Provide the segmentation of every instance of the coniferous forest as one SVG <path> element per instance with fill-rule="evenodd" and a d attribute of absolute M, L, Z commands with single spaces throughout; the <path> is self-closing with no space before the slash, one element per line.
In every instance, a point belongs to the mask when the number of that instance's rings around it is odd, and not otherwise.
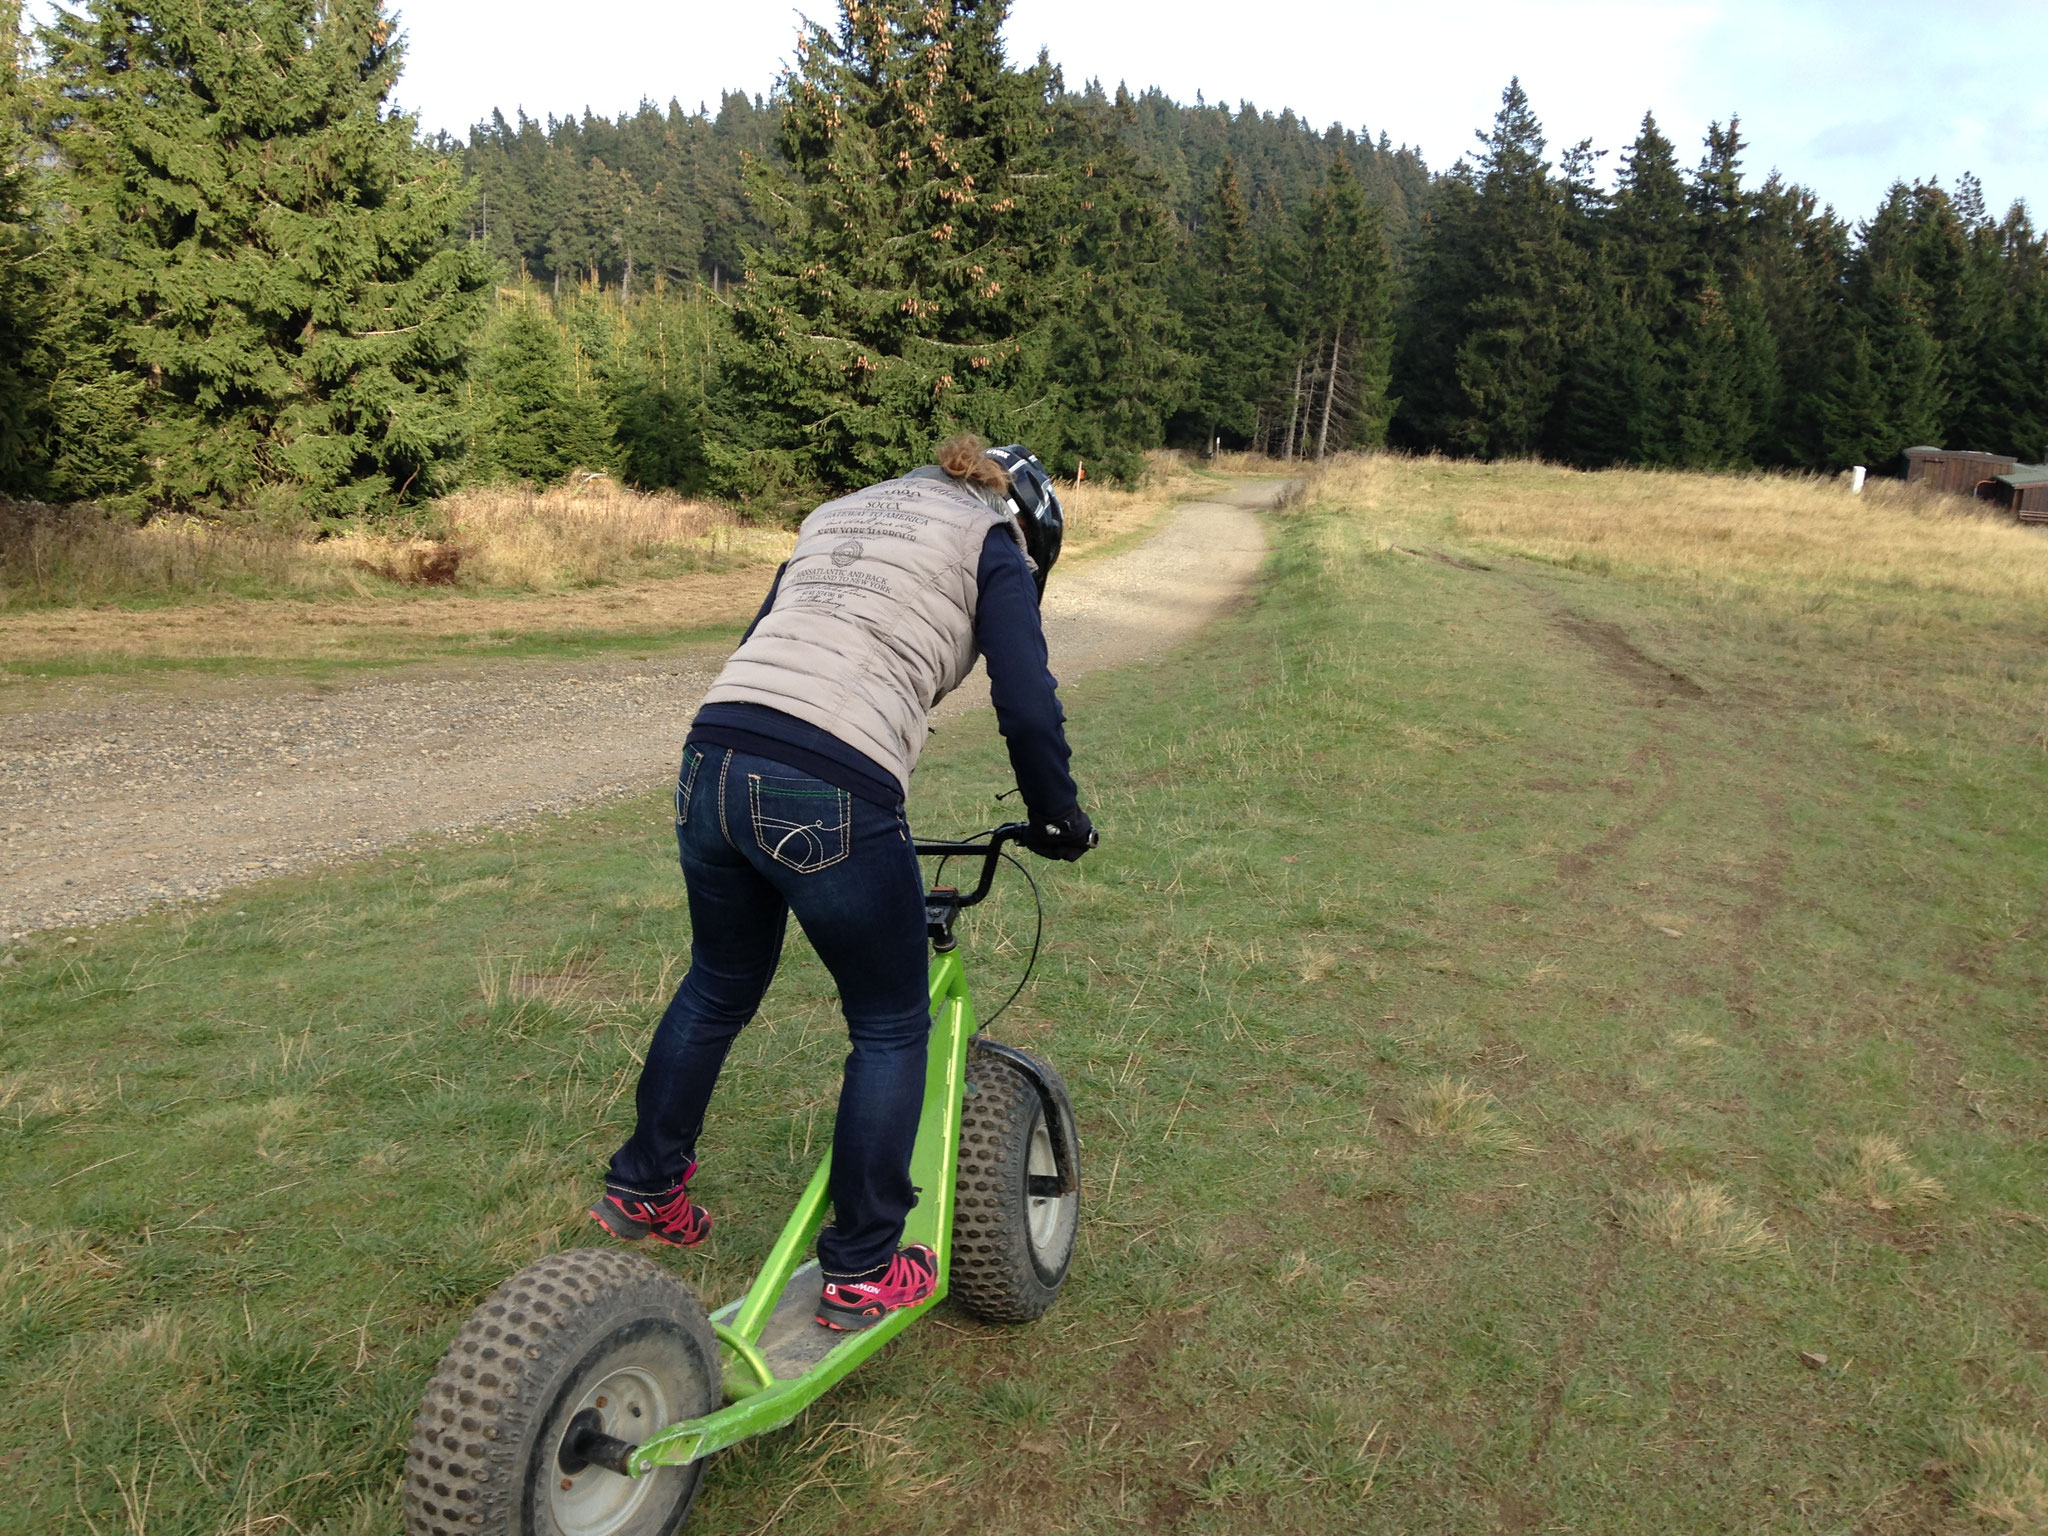
<path fill-rule="evenodd" d="M 540 122 L 495 114 L 461 141 L 428 138 L 390 103 L 404 48 L 379 0 L 87 0 L 24 34 L 17 0 L 0 0 L 11 48 L 0 61 L 0 493 L 46 501 L 90 500 L 132 517 L 182 511 L 282 527 L 397 517 L 460 484 L 605 469 L 632 483 L 779 504 L 896 472 L 956 428 L 1030 443 L 1061 473 L 1128 477 L 1162 443 L 1302 458 L 1380 444 L 1480 457 L 1537 455 L 1576 465 L 1889 469 L 1911 443 L 2048 455 L 2048 254 L 2023 205 L 1996 214 L 1975 185 L 1900 181 L 1877 209 L 1843 215 L 1798 186 L 1748 168 L 1738 120 L 1674 130 L 1647 115 L 1627 147 L 1553 146 L 1517 82 L 1472 154 L 1438 173 L 1388 136 L 1065 80 L 1054 61 L 1007 56 L 1002 0 L 849 0 L 799 39 L 794 67 L 772 96 Z"/>

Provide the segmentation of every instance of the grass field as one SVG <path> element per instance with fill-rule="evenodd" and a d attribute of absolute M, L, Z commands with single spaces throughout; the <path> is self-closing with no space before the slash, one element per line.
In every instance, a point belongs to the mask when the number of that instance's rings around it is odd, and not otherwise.
<path fill-rule="evenodd" d="M 997 1031 L 1056 1061 L 1080 1103 L 1087 1169 L 1082 1245 L 1068 1294 L 1039 1326 L 994 1330 L 942 1312 L 789 1428 L 716 1461 L 695 1532 L 2031 1532 L 2048 1528 L 2048 1214 L 2043 919 L 2048 544 L 2008 528 L 1806 484 L 1365 459 L 1335 466 L 1273 523 L 1278 547 L 1255 603 L 1184 653 L 1071 690 L 1076 758 L 1106 838 L 1100 854 L 1047 875 L 1049 948 L 1037 984 Z M 474 845 L 438 847 L 261 888 L 209 909 L 21 945 L 0 972 L 0 1165 L 10 1221 L 0 1241 L 0 1532 L 168 1536 L 392 1532 L 398 1459 L 421 1386 L 466 1308 L 517 1265 L 592 1238 L 579 1205 L 626 1122 L 637 1052 L 687 950 L 664 798 L 654 794 Z M 701 1196 L 722 1220 L 708 1251 L 671 1261 L 714 1302 L 733 1294 L 766 1247 L 827 1131 L 843 1039 L 819 967 L 795 941 L 766 1013 L 736 1050 L 707 1134 Z M 943 736 L 921 770 L 915 817 L 936 832 L 997 820 L 994 733 Z M 1012 898 L 976 926 L 969 961 L 994 996 L 1015 972 L 1026 913 Z"/>

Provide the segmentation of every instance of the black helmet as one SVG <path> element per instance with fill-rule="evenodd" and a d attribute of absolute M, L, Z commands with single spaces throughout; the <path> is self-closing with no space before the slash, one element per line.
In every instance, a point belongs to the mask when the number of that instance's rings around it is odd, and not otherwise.
<path fill-rule="evenodd" d="M 1063 539 L 1064 513 L 1051 478 L 1038 458 L 1020 443 L 989 449 L 986 454 L 1007 469 L 1011 478 L 1010 510 L 1018 519 L 1024 534 L 1026 548 L 1034 564 L 1037 590 L 1041 599 L 1049 572 L 1057 560 Z"/>

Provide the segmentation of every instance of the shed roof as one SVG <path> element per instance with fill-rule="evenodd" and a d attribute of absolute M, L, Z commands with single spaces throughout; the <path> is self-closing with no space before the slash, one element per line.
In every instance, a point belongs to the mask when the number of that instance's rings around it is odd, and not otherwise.
<path fill-rule="evenodd" d="M 2012 471 L 1993 477 L 1997 482 L 2014 488 L 2048 483 L 2048 465 L 2017 465 Z"/>

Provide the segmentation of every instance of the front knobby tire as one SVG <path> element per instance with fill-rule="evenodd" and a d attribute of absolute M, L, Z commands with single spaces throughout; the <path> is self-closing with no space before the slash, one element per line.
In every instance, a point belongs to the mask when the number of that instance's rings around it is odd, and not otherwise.
<path fill-rule="evenodd" d="M 1071 1265 L 1078 1229 L 1079 1187 L 1061 1194 L 1053 1141 L 1058 1129 L 1049 1125 L 1038 1089 L 1016 1068 L 996 1056 L 970 1055 L 962 1120 L 949 1281 L 951 1295 L 973 1315 L 990 1322 L 1026 1322 L 1041 1316 L 1055 1302 Z"/>
<path fill-rule="evenodd" d="M 485 1299 L 457 1334 L 427 1391 L 407 1455 L 403 1488 L 407 1536 L 669 1536 L 682 1528 L 697 1494 L 704 1463 L 662 1468 L 634 1480 L 592 1465 L 566 1476 L 559 1460 L 570 1420 L 585 1409 L 597 1410 L 605 1433 L 636 1444 L 667 1424 L 712 1412 L 720 1400 L 720 1353 L 699 1298 L 669 1272 L 645 1257 L 612 1249 L 582 1248 L 550 1255 L 518 1273 Z"/>

